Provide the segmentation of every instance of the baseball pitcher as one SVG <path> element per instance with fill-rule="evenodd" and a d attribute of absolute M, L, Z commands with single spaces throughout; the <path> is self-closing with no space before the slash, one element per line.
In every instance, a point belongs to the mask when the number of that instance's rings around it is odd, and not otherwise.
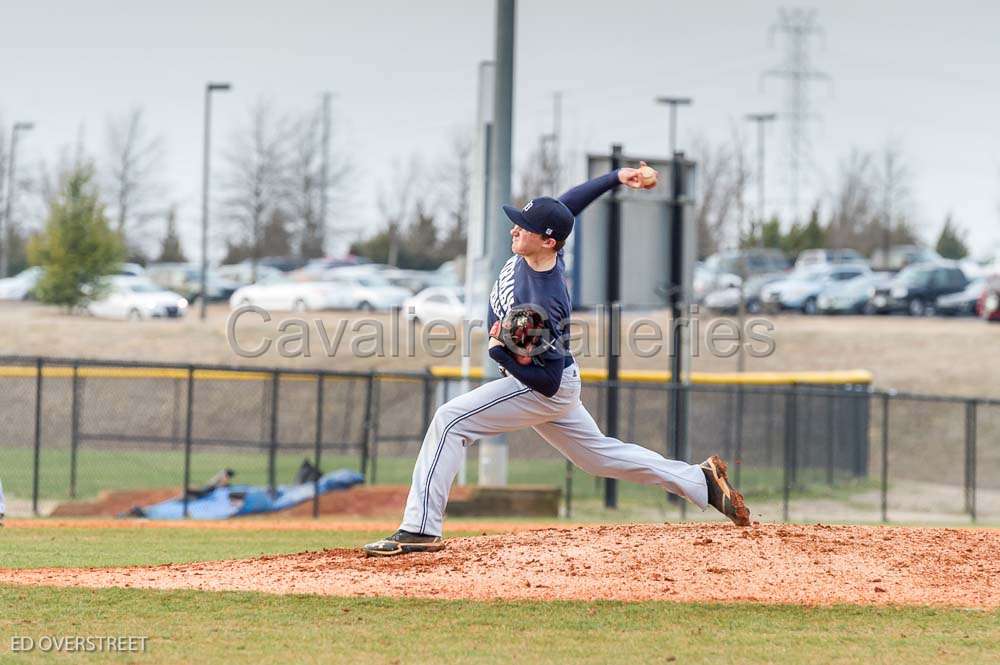
<path fill-rule="evenodd" d="M 539 196 L 520 209 L 505 204 L 502 208 L 513 224 L 510 234 L 513 256 L 504 264 L 490 294 L 488 317 L 490 328 L 489 354 L 505 375 L 451 400 L 438 409 L 425 436 L 415 467 L 400 530 L 384 539 L 364 546 L 367 556 L 383 556 L 442 549 L 443 518 L 450 488 L 463 458 L 463 447 L 481 438 L 529 427 L 588 474 L 659 486 L 686 499 L 703 509 L 710 505 L 741 526 L 749 525 L 749 513 L 739 492 L 728 484 L 725 462 L 713 455 L 699 466 L 668 459 L 644 447 L 605 436 L 581 402 L 580 370 L 569 352 L 568 326 L 572 306 L 564 278 L 563 247 L 573 228 L 575 217 L 603 193 L 622 185 L 633 189 L 654 188 L 658 174 L 642 162 L 639 168 L 621 168 L 570 189 L 557 199 Z"/>

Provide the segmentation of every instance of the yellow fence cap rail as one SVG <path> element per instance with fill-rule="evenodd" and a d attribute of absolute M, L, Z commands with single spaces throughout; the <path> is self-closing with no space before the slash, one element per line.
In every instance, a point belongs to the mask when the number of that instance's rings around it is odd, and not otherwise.
<path fill-rule="evenodd" d="M 869 370 L 853 370 L 821 371 L 717 373 L 705 372 L 694 372 L 690 374 L 690 381 L 695 384 L 754 385 L 789 385 L 794 384 L 855 385 L 860 384 L 867 385 L 873 383 L 873 375 Z M 670 372 L 650 370 L 622 370 L 619 374 L 619 380 L 627 382 L 665 383 L 670 380 Z M 432 375 L 439 378 L 463 379 L 462 368 L 453 366 L 435 366 L 430 368 Z M 607 377 L 607 370 L 595 369 L 581 369 L 581 378 L 585 381 L 604 381 Z M 469 379 L 481 379 L 484 375 L 481 367 L 469 368 Z"/>
<path fill-rule="evenodd" d="M 852 370 L 820 371 L 720 373 L 692 372 L 689 378 L 692 384 L 719 385 L 783 385 L 802 384 L 825 385 L 871 385 L 874 377 L 869 370 Z M 178 368 L 91 366 L 80 366 L 77 375 L 82 378 L 151 379 L 187 379 L 187 370 Z M 196 369 L 193 377 L 198 380 L 259 381 L 272 379 L 271 371 L 208 369 Z M 622 370 L 619 375 L 620 382 L 663 383 L 670 381 L 670 372 L 651 370 Z M 0 378 L 31 378 L 36 376 L 36 367 L 31 365 L 0 365 Z M 461 368 L 456 366 L 435 366 L 428 369 L 435 378 L 462 379 L 463 375 Z M 72 366 L 43 366 L 43 378 L 70 378 L 74 375 Z M 606 381 L 607 371 L 602 369 L 581 369 L 581 378 L 588 382 Z M 303 373 L 282 375 L 282 381 L 316 381 L 317 375 Z M 484 375 L 481 367 L 469 368 L 469 379 L 481 379 Z M 389 375 L 386 379 L 413 380 L 408 377 L 396 377 Z M 327 377 L 336 380 L 337 374 L 333 373 Z"/>

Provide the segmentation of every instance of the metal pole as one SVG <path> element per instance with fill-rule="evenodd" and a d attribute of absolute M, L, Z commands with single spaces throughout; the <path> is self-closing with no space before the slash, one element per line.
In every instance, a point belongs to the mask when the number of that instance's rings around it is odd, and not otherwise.
<path fill-rule="evenodd" d="M 208 252 L 209 201 L 210 183 L 211 107 L 212 92 L 217 91 L 226 91 L 232 87 L 227 83 L 207 83 L 205 89 L 204 120 L 203 159 L 202 226 L 201 248 L 200 305 L 200 319 L 205 321 L 207 313 L 207 286 Z"/>
<path fill-rule="evenodd" d="M 33 123 L 17 122 L 12 126 L 10 151 L 8 165 L 5 210 L 0 229 L 0 244 L 3 248 L 0 252 L 0 279 L 8 276 L 10 257 L 10 247 L 9 239 L 14 227 L 11 222 L 12 206 L 14 195 L 16 160 L 16 152 L 18 132 L 33 129 Z"/>
<path fill-rule="evenodd" d="M 210 166 L 211 87 L 206 84 L 204 107 L 203 162 L 202 213 L 201 258 L 200 292 L 200 310 L 199 317 L 203 321 L 207 318 L 207 280 L 208 258 L 208 226 L 209 204 Z"/>
<path fill-rule="evenodd" d="M 772 113 L 747 114 L 746 119 L 754 122 L 757 126 L 757 176 L 758 222 L 762 230 L 766 214 L 765 201 L 765 124 L 776 119 L 777 115 Z M 763 241 L 762 232 L 757 232 L 758 246 L 762 246 Z"/>
<path fill-rule="evenodd" d="M 889 393 L 882 394 L 882 428 L 881 483 L 881 518 L 882 522 L 888 522 L 888 479 L 889 457 L 888 451 L 890 438 L 889 433 L 889 423 L 890 401 Z"/>
<path fill-rule="evenodd" d="M 179 407 L 180 400 L 181 380 L 178 378 L 173 380 L 173 392 L 171 430 L 171 448 L 175 449 L 179 443 L 179 433 L 180 425 L 179 421 L 180 415 Z"/>
<path fill-rule="evenodd" d="M 835 455 L 836 438 L 835 434 L 836 428 L 836 420 L 835 415 L 836 407 L 839 402 L 840 397 L 829 397 L 826 399 L 827 409 L 827 457 L 826 461 L 827 471 L 827 483 L 830 487 L 834 487 L 834 477 Z"/>
<path fill-rule="evenodd" d="M 189 494 L 191 465 L 192 443 L 193 407 L 194 371 L 193 366 L 189 366 L 188 371 L 186 405 L 186 421 L 182 493 L 183 495 L 183 515 L 186 519 L 189 515 Z"/>
<path fill-rule="evenodd" d="M 789 508 L 791 487 L 794 481 L 793 460 L 796 443 L 797 416 L 796 411 L 796 395 L 793 387 L 786 393 L 785 406 L 784 459 L 783 490 L 783 521 L 789 521 Z"/>
<path fill-rule="evenodd" d="M 966 462 L 965 496 L 966 510 L 969 514 L 972 521 L 976 522 L 976 459 L 977 437 L 977 403 L 974 399 L 966 402 L 965 416 Z"/>
<path fill-rule="evenodd" d="M 493 122 L 488 144 L 491 151 L 490 171 L 488 181 L 488 205 L 485 226 L 485 244 L 487 257 L 484 268 L 488 275 L 497 275 L 510 253 L 509 225 L 499 205 L 511 200 L 512 140 L 512 126 L 514 83 L 515 23 L 516 0 L 496 0 L 493 105 Z M 508 477 L 508 449 L 505 435 L 484 438 L 480 443 L 479 467 L 479 485 L 505 485 Z M 496 365 L 488 355 L 488 345 L 483 344 L 484 381 L 492 380 L 499 377 Z"/>
<path fill-rule="evenodd" d="M 619 434 L 619 363 L 621 324 L 620 282 L 621 268 L 621 204 L 618 194 L 613 189 L 609 203 L 608 246 L 606 281 L 606 306 L 608 310 L 605 333 L 607 353 L 607 415 L 606 430 L 609 437 L 617 438 Z M 604 487 L 604 508 L 616 509 L 618 504 L 617 491 L 617 481 L 612 478 L 605 478 Z M 621 144 L 613 144 L 611 150 L 611 170 L 616 170 L 621 167 L 623 150 Z"/>
<path fill-rule="evenodd" d="M 684 413 L 686 397 L 682 384 L 682 376 L 684 345 L 681 322 L 682 317 L 684 246 L 684 216 L 683 211 L 685 188 L 683 173 L 684 165 L 684 156 L 682 152 L 675 152 L 672 156 L 671 168 L 670 235 L 670 258 L 668 288 L 668 302 L 671 312 L 671 369 L 670 382 L 671 390 L 670 413 L 670 427 L 673 443 L 672 458 L 679 460 L 686 460 L 686 445 Z M 686 515 L 686 502 L 680 500 L 680 507 L 682 518 Z M 677 502 L 678 498 L 671 498 L 670 501 Z"/>
<path fill-rule="evenodd" d="M 324 373 L 318 373 L 317 378 L 316 413 L 315 430 L 314 463 L 318 473 L 321 466 L 321 459 L 323 428 L 324 377 Z M 314 480 L 313 511 L 313 518 L 319 518 L 319 477 Z"/>
<path fill-rule="evenodd" d="M 321 250 L 325 254 L 326 248 L 329 176 L 330 111 L 332 93 L 326 92 L 323 95 L 322 140 L 320 208 L 319 233 Z"/>
<path fill-rule="evenodd" d="M 554 160 L 552 173 L 551 196 L 555 197 L 558 196 L 561 183 L 562 168 L 561 159 L 561 143 L 562 93 L 558 91 L 553 93 L 553 148 Z"/>
<path fill-rule="evenodd" d="M 791 454 L 789 459 L 790 467 L 790 478 L 792 487 L 798 485 L 798 471 L 800 439 L 799 435 L 800 427 L 800 419 L 798 415 L 798 389 L 795 383 L 790 386 L 793 393 L 793 410 L 794 416 L 792 431 L 792 441 Z"/>
<path fill-rule="evenodd" d="M 742 382 L 736 388 L 735 440 L 734 471 L 734 481 L 737 487 L 739 487 L 741 474 L 743 447 L 744 415 L 744 402 L 745 394 Z"/>
<path fill-rule="evenodd" d="M 379 425 L 381 400 L 381 382 L 375 382 L 373 385 L 372 402 L 371 435 L 371 452 L 370 464 L 371 472 L 371 484 L 375 484 L 377 480 L 378 446 Z"/>
<path fill-rule="evenodd" d="M 571 518 L 572 512 L 572 485 L 574 468 L 573 463 L 568 460 L 567 459 L 565 469 L 565 482 L 566 504 L 566 517 L 567 519 Z"/>
<path fill-rule="evenodd" d="M 371 483 L 368 474 L 372 427 L 374 387 L 374 372 L 368 374 L 366 381 L 365 415 L 363 426 L 363 434 L 360 467 L 360 472 L 367 482 Z"/>
<path fill-rule="evenodd" d="M 41 438 L 42 394 L 43 372 L 43 361 L 40 357 L 36 359 L 36 385 L 35 408 L 34 437 L 33 466 L 32 495 L 32 506 L 33 514 L 38 515 L 38 506 L 40 486 L 40 460 Z"/>
<path fill-rule="evenodd" d="M 677 107 L 682 105 L 686 106 L 692 104 L 693 100 L 691 98 L 662 96 L 655 99 L 657 103 L 670 105 L 670 110 L 669 144 L 670 154 L 674 154 L 677 148 L 676 143 Z"/>
<path fill-rule="evenodd" d="M 77 490 L 77 465 L 79 438 L 79 362 L 74 362 L 72 370 L 71 399 L 71 425 L 70 458 L 70 477 L 69 498 L 76 498 Z"/>
<path fill-rule="evenodd" d="M 278 420 L 280 373 L 273 370 L 272 375 L 271 406 L 270 411 L 270 433 L 268 463 L 268 480 L 269 490 L 273 497 L 276 491 L 276 458 L 278 442 Z"/>

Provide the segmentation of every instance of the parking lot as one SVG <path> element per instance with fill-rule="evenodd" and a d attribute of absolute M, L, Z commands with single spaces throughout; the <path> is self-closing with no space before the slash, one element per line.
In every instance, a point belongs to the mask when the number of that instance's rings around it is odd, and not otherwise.
<path fill-rule="evenodd" d="M 993 351 L 1000 336 L 1000 326 L 975 319 L 917 318 L 902 316 L 805 316 L 777 314 L 757 317 L 773 324 L 774 354 L 763 358 L 747 357 L 747 369 L 762 371 L 868 369 L 874 373 L 877 387 L 941 394 L 998 396 L 1000 390 L 986 388 L 999 385 L 1000 357 Z M 346 342 L 334 357 L 328 357 L 317 334 L 310 337 L 310 356 L 283 357 L 274 349 L 256 359 L 236 356 L 227 343 L 226 324 L 230 309 L 223 304 L 209 306 L 207 321 L 202 322 L 193 313 L 179 320 L 115 321 L 67 314 L 58 309 L 31 303 L 2 303 L 0 309 L 4 324 L 0 344 L 1 354 L 230 364 L 311 368 L 362 369 L 420 369 L 432 364 L 460 364 L 459 350 L 441 359 L 422 353 L 356 358 Z M 306 313 L 305 320 L 322 322 L 330 331 L 347 318 L 349 331 L 360 316 L 389 328 L 389 314 L 327 311 Z M 266 335 L 273 336 L 281 321 L 298 315 L 276 312 L 270 324 L 248 318 L 238 328 L 241 342 L 251 346 Z M 670 359 L 665 349 L 649 358 L 636 357 L 625 345 L 621 365 L 625 369 L 668 369 Z M 691 364 L 698 371 L 735 371 L 737 358 L 713 356 L 702 343 L 700 355 Z M 625 328 L 641 315 L 669 330 L 669 316 L 662 311 L 628 312 L 623 316 Z M 606 361 L 598 355 L 577 358 L 583 367 L 603 367 Z M 598 327 L 594 315 L 583 311 L 573 318 Z M 714 316 L 703 314 L 699 323 L 702 339 Z"/>

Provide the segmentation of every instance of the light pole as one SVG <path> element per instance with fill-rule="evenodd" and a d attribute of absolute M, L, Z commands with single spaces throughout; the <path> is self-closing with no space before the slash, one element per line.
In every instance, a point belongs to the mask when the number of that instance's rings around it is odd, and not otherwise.
<path fill-rule="evenodd" d="M 208 259 L 208 228 L 209 206 L 210 164 L 211 97 L 213 92 L 230 90 L 232 86 L 228 83 L 214 83 L 208 82 L 205 89 L 203 178 L 202 225 L 200 294 L 201 298 L 200 313 L 200 319 L 205 321 L 207 312 L 207 281 Z"/>
<path fill-rule="evenodd" d="M 670 106 L 670 151 L 671 159 L 676 151 L 676 124 L 677 106 L 690 106 L 693 102 L 692 98 L 680 97 L 660 96 L 655 101 L 660 104 L 665 104 Z"/>
<path fill-rule="evenodd" d="M 766 123 L 774 121 L 778 116 L 774 113 L 752 113 L 745 116 L 747 120 L 756 123 L 757 127 L 757 191 L 758 223 L 762 232 L 766 212 L 765 207 L 765 135 L 764 131 Z M 763 242 L 762 236 L 758 240 L 758 244 Z"/>
<path fill-rule="evenodd" d="M 12 203 L 13 199 L 15 182 L 16 153 L 18 134 L 22 131 L 28 131 L 34 127 L 33 123 L 27 122 L 18 122 L 13 125 L 11 139 L 7 179 L 5 210 L 0 230 L 0 244 L 2 244 L 2 252 L 0 252 L 0 278 L 8 277 L 9 255 L 9 234 L 11 227 Z"/>

